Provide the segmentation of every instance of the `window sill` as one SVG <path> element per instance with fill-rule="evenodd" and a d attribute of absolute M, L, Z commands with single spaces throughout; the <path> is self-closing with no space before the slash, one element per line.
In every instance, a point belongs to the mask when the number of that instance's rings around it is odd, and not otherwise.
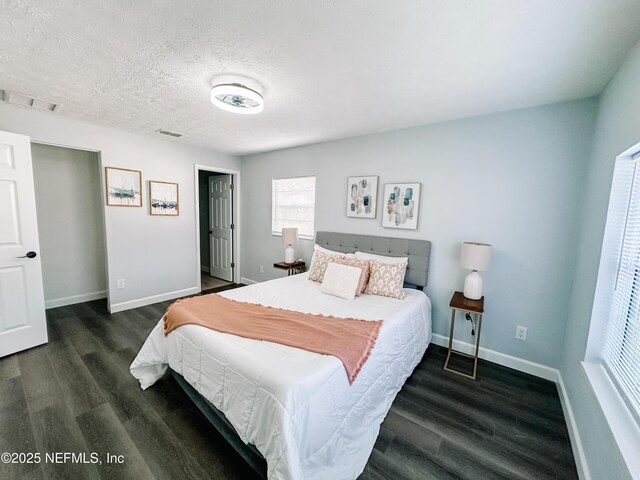
<path fill-rule="evenodd" d="M 315 237 L 314 236 L 304 235 L 299 235 L 298 239 L 301 240 L 314 240 Z M 272 236 L 282 237 L 282 233 L 280 232 L 272 232 Z"/>
<path fill-rule="evenodd" d="M 583 361 L 582 365 L 590 384 L 603 412 L 632 478 L 640 478 L 640 457 L 637 450 L 640 443 L 640 427 L 612 382 L 603 366 L 597 363 Z"/>

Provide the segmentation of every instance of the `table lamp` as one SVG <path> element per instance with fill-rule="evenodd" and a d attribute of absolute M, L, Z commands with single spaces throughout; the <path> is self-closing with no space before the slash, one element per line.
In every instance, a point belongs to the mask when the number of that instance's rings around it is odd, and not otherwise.
<path fill-rule="evenodd" d="M 482 279 L 478 271 L 482 271 L 487 269 L 489 265 L 491 254 L 491 245 L 482 243 L 472 242 L 464 242 L 462 245 L 460 263 L 462 267 L 471 271 L 465 278 L 463 294 L 466 298 L 473 300 L 479 300 L 482 296 Z"/>
<path fill-rule="evenodd" d="M 292 245 L 296 243 L 298 239 L 298 228 L 282 228 L 282 242 L 284 245 L 288 245 L 285 251 L 285 256 L 284 263 L 291 264 L 295 263 L 295 251 Z"/>

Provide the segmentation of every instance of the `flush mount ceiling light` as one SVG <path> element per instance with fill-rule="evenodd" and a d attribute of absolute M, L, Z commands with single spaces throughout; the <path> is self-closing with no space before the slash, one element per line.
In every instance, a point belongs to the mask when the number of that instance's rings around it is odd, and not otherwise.
<path fill-rule="evenodd" d="M 260 92 L 255 89 L 251 88 L 239 83 L 216 83 L 211 90 L 211 102 L 219 108 L 229 112 L 243 114 L 256 114 L 262 112 L 264 107 L 264 100 Z"/>

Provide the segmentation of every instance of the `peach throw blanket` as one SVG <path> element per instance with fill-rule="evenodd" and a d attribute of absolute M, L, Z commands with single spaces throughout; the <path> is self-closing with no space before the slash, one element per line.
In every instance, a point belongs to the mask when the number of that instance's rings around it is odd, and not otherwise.
<path fill-rule="evenodd" d="M 290 346 L 322 354 L 332 355 L 341 360 L 345 368 L 351 385 L 368 358 L 378 336 L 383 320 L 371 321 L 309 314 L 228 299 L 214 293 L 176 301 L 169 306 L 164 316 L 164 335 L 183 325 L 192 324 L 201 326 L 221 332 L 258 340 L 263 340 Z"/>

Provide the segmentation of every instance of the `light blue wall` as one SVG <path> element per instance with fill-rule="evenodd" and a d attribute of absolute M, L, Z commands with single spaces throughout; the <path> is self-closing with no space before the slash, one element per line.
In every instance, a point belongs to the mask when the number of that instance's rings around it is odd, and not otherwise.
<path fill-rule="evenodd" d="M 316 175 L 316 229 L 426 239 L 433 241 L 428 293 L 433 303 L 434 333 L 448 336 L 449 314 L 448 304 L 453 291 L 461 289 L 466 272 L 459 267 L 460 243 L 467 240 L 493 243 L 492 267 L 482 274 L 485 282 L 486 312 L 482 338 L 483 347 L 553 367 L 559 367 L 574 265 L 580 195 L 583 190 L 595 119 L 596 100 L 588 99 L 510 112 L 248 156 L 242 159 L 242 277 L 259 281 L 283 275 L 272 268 L 272 262 L 282 260 L 284 250 L 279 237 L 271 236 L 271 179 L 275 177 Z M 347 177 L 356 175 L 379 175 L 379 197 L 387 182 L 422 182 L 418 231 L 412 231 L 381 228 L 382 202 L 378 202 L 376 220 L 351 219 L 345 216 Z M 312 250 L 312 241 L 300 241 L 296 253 L 309 261 Z M 517 324 L 529 327 L 527 342 L 514 339 Z M 460 340 L 472 341 L 468 329 L 460 330 Z M 259 265 L 264 265 L 265 273 L 260 274 Z"/>
<path fill-rule="evenodd" d="M 640 42 L 634 49 L 618 72 L 600 97 L 596 128 L 584 196 L 573 286 L 563 350 L 564 354 L 561 369 L 583 444 L 592 479 L 625 479 L 630 477 L 601 410 L 585 376 L 580 363 L 584 359 L 589 329 L 612 177 L 615 157 L 640 141 Z"/>

